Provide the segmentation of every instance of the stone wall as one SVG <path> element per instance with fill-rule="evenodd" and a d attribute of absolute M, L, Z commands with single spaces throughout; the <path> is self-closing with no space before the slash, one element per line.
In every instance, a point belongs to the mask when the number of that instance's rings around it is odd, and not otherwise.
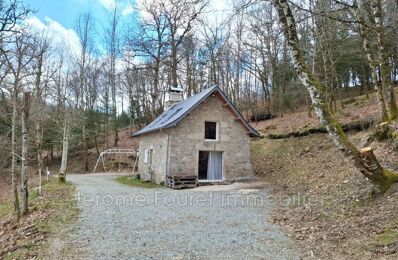
<path fill-rule="evenodd" d="M 145 180 L 151 180 L 151 175 L 155 182 L 160 183 L 164 181 L 167 174 L 172 175 L 197 175 L 198 171 L 199 151 L 219 151 L 223 152 L 223 175 L 225 180 L 234 180 L 239 177 L 250 176 L 254 174 L 251 166 L 250 157 L 250 139 L 247 133 L 247 129 L 235 119 L 236 116 L 227 108 L 223 106 L 224 102 L 218 94 L 208 97 L 205 101 L 184 118 L 177 127 L 173 127 L 163 131 L 159 131 L 140 136 L 140 142 L 139 149 L 140 157 L 138 165 L 141 177 Z M 218 123 L 218 141 L 206 141 L 204 137 L 205 121 L 212 121 Z M 144 154 L 146 149 L 153 149 L 153 154 L 152 165 L 144 164 Z"/>
<path fill-rule="evenodd" d="M 163 131 L 164 132 L 156 132 L 150 133 L 140 136 L 139 149 L 139 153 L 140 157 L 138 163 L 138 172 L 140 173 L 140 177 L 144 180 L 151 180 L 151 179 L 157 183 L 159 183 L 165 180 L 167 165 L 167 159 L 168 133 Z M 146 149 L 153 149 L 152 158 L 152 163 L 151 165 L 144 163 L 144 155 Z"/>
<path fill-rule="evenodd" d="M 247 129 L 235 119 L 236 116 L 227 108 L 223 106 L 224 102 L 218 94 L 207 98 L 200 106 L 195 109 L 180 122 L 178 126 L 170 129 L 170 156 L 169 175 L 198 175 L 198 169 L 199 151 L 223 151 L 223 167 L 224 171 L 223 175 L 225 180 L 233 180 L 239 177 L 246 176 L 253 176 L 253 172 L 250 161 L 250 139 L 247 133 Z M 218 122 L 218 141 L 205 141 L 204 135 L 205 121 L 209 121 Z"/>

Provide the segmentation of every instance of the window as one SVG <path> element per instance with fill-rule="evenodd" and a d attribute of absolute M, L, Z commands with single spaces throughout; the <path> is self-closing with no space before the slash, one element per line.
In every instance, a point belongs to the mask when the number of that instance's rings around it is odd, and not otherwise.
<path fill-rule="evenodd" d="M 206 120 L 205 125 L 205 139 L 208 140 L 217 140 L 217 123 L 215 122 L 207 122 Z"/>
<path fill-rule="evenodd" d="M 153 149 L 146 149 L 144 155 L 144 163 L 147 164 L 152 165 L 152 159 L 153 153 Z"/>

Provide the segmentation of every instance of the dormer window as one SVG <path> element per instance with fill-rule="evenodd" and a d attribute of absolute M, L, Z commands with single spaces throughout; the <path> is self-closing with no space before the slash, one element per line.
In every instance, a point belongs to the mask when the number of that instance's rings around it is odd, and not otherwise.
<path fill-rule="evenodd" d="M 218 132 L 217 122 L 212 122 L 206 121 L 205 124 L 205 139 L 208 140 L 217 140 Z"/>

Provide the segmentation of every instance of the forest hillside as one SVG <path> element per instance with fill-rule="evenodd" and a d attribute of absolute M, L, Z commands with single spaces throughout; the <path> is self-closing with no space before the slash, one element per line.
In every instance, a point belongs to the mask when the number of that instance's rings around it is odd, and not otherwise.
<path fill-rule="evenodd" d="M 272 187 L 272 194 L 276 196 L 279 207 L 272 220 L 283 225 L 291 236 L 302 248 L 304 257 L 316 256 L 323 259 L 344 259 L 348 257 L 359 259 L 381 258 L 386 259 L 395 259 L 398 255 L 398 206 L 396 202 L 398 198 L 398 189 L 394 189 L 379 197 L 373 197 L 370 183 L 341 155 L 326 133 L 309 133 L 311 129 L 319 129 L 319 122 L 313 117 L 309 118 L 305 110 L 254 124 L 266 138 L 252 141 L 252 159 L 257 175 Z M 358 147 L 371 146 L 383 166 L 393 171 L 398 171 L 398 141 L 393 138 L 378 139 L 374 134 L 377 115 L 376 106 L 376 95 L 372 94 L 368 99 L 366 95 L 349 98 L 341 101 L 346 104 L 344 109 L 337 112 L 337 117 L 343 124 L 354 126 L 347 133 L 351 141 Z M 290 133 L 302 133 L 300 137 L 286 136 Z"/>
<path fill-rule="evenodd" d="M 396 89 L 398 80 L 398 0 L 282 0 L 262 1 L 240 0 L 161 0 L 52 1 L 52 7 L 35 0 L 0 0 L 0 216 L 10 216 L 3 225 L 14 231 L 0 233 L 10 244 L 0 251 L 0 257 L 14 250 L 15 243 L 12 239 L 21 221 L 29 223 L 32 213 L 51 202 L 51 209 L 61 208 L 52 202 L 52 192 L 73 208 L 66 219 L 74 220 L 73 185 L 68 184 L 68 177 L 76 173 L 91 173 L 101 153 L 107 149 L 118 148 L 137 149 L 139 139 L 131 138 L 132 133 L 150 123 L 168 108 L 174 94 L 179 93 L 179 99 L 186 99 L 216 85 L 263 137 L 251 140 L 252 163 L 258 177 L 267 182 L 271 192 L 280 202 L 275 205 L 274 221 L 283 225 L 303 252 L 303 256 L 333 258 L 371 258 L 378 256 L 396 259 L 398 248 L 397 215 L 398 153 L 398 106 Z M 97 171 L 132 172 L 134 156 L 111 155 L 106 157 Z M 47 186 L 47 196 L 40 197 L 42 181 L 48 179 L 58 180 L 55 186 Z M 152 159 L 150 147 L 145 155 Z M 53 220 L 56 215 L 42 214 Z M 217 136 L 217 126 L 212 130 Z"/>

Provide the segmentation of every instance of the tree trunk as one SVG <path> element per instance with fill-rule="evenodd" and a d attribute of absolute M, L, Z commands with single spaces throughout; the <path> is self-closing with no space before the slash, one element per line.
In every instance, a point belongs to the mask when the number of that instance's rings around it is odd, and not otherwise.
<path fill-rule="evenodd" d="M 84 160 L 84 172 L 88 172 L 88 140 L 86 124 L 85 121 L 83 124 L 82 134 L 83 142 Z M 86 118 L 87 117 L 83 116 L 84 121 L 86 120 Z M 85 113 L 83 109 L 83 114 Z"/>
<path fill-rule="evenodd" d="M 15 90 L 14 89 L 12 104 L 12 112 L 11 133 L 12 143 L 11 147 L 12 159 L 11 173 L 12 185 L 13 197 L 14 211 L 16 215 L 18 222 L 21 214 L 20 211 L 18 195 L 17 178 L 16 174 L 17 156 L 16 145 L 17 147 L 16 140 L 16 129 L 17 107 L 17 94 Z"/>
<path fill-rule="evenodd" d="M 61 164 L 59 172 L 59 181 L 64 182 L 66 181 L 67 167 L 68 154 L 69 138 L 69 124 L 66 120 L 64 124 L 63 134 L 63 138 L 62 155 Z"/>
<path fill-rule="evenodd" d="M 373 0 L 371 5 L 375 21 L 376 30 L 378 45 L 379 56 L 380 60 L 381 78 L 382 84 L 387 94 L 387 107 L 389 114 L 390 119 L 393 120 L 398 117 L 398 109 L 394 91 L 391 78 L 391 67 L 389 61 L 389 57 L 387 51 L 386 37 L 383 22 L 382 9 L 381 0 Z"/>
<path fill-rule="evenodd" d="M 177 68 L 178 64 L 177 55 L 177 47 L 175 42 L 174 35 L 172 38 L 171 45 L 171 49 L 172 53 L 171 57 L 172 61 L 171 60 L 172 66 L 171 65 L 172 82 L 172 86 L 176 88 L 178 87 L 178 83 Z"/>
<path fill-rule="evenodd" d="M 97 133 L 94 134 L 94 139 L 96 150 L 97 156 L 101 155 L 100 154 L 99 147 L 97 139 Z"/>
<path fill-rule="evenodd" d="M 24 91 L 23 96 L 23 110 L 21 118 L 22 132 L 22 144 L 21 167 L 21 178 L 22 184 L 21 182 L 22 200 L 22 215 L 26 215 L 28 212 L 28 180 L 27 169 L 28 135 L 28 124 L 29 112 L 30 94 Z"/>
<path fill-rule="evenodd" d="M 112 115 L 114 135 L 114 146 L 117 146 L 119 140 L 117 124 L 117 117 L 116 94 L 116 63 L 118 43 L 117 35 L 118 21 L 119 17 L 118 16 L 118 2 L 115 2 L 114 8 L 112 11 L 112 20 L 110 36 L 110 65 L 111 69 L 110 74 L 111 88 L 112 110 Z"/>
<path fill-rule="evenodd" d="M 42 123 L 42 100 L 40 87 L 41 81 L 42 68 L 42 64 L 40 61 L 36 77 L 36 83 L 35 81 L 36 89 L 36 112 L 35 133 L 36 157 L 37 169 L 37 173 L 40 177 L 42 175 L 43 161 L 42 146 L 42 142 L 43 134 L 41 125 Z"/>
<path fill-rule="evenodd" d="M 373 56 L 370 46 L 368 37 L 368 33 L 365 25 L 365 21 L 362 12 L 358 14 L 360 20 L 359 25 L 359 33 L 362 39 L 362 45 L 367 57 L 371 72 L 371 80 L 377 94 L 379 110 L 382 121 L 388 121 L 389 117 L 387 111 L 387 107 L 385 101 L 385 90 L 378 80 L 377 73 L 377 64 Z M 361 10 L 358 11 L 361 12 Z"/>
<path fill-rule="evenodd" d="M 356 168 L 374 184 L 377 192 L 384 192 L 388 190 L 392 184 L 398 181 L 398 176 L 387 171 L 382 168 L 374 155 L 369 152 L 370 148 L 360 151 L 350 142 L 342 130 L 341 126 L 330 112 L 322 97 L 324 86 L 320 85 L 309 71 L 303 60 L 300 49 L 295 20 L 287 0 L 273 0 L 273 4 L 279 16 L 279 21 L 288 44 L 291 50 L 292 59 L 294 67 L 297 72 L 302 83 L 307 89 L 310 95 L 314 108 L 315 112 L 321 123 L 327 130 L 338 149 L 342 151 L 345 156 L 353 160 Z"/>
<path fill-rule="evenodd" d="M 242 17 L 239 17 L 239 21 L 237 25 L 237 44 L 236 65 L 236 75 L 234 87 L 234 95 L 235 99 L 234 101 L 237 106 L 238 110 L 241 110 L 240 97 L 240 83 L 242 63 L 241 62 L 242 41 L 242 34 L 243 26 Z"/>
<path fill-rule="evenodd" d="M 117 146 L 119 141 L 117 123 L 117 116 L 116 97 L 116 81 L 115 77 L 116 72 L 115 63 L 115 58 L 112 58 L 112 74 L 111 78 L 112 84 L 111 82 L 112 90 L 112 116 L 113 120 L 114 140 L 114 146 Z"/>
<path fill-rule="evenodd" d="M 187 97 L 189 97 L 191 96 L 192 86 L 192 80 L 191 73 L 192 73 L 190 65 L 190 54 L 189 51 L 186 55 L 186 66 L 187 66 L 186 70 L 187 86 Z"/>
<path fill-rule="evenodd" d="M 152 117 L 153 121 L 156 117 L 157 115 L 156 107 L 156 103 L 159 97 L 159 78 L 160 62 L 160 58 L 157 58 L 154 70 L 154 83 L 151 95 L 152 100 L 151 101 L 151 109 Z M 160 51 L 159 49 L 158 54 L 160 57 Z"/>

